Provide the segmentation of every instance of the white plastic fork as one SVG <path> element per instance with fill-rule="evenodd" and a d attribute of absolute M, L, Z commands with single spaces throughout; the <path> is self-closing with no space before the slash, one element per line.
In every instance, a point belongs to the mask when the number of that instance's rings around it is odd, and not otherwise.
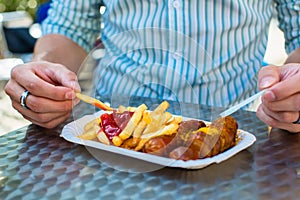
<path fill-rule="evenodd" d="M 222 117 L 224 117 L 232 114 L 244 106 L 250 103 L 258 98 L 263 95 L 266 90 L 263 90 L 246 99 L 236 105 L 231 107 L 219 114 Z"/>

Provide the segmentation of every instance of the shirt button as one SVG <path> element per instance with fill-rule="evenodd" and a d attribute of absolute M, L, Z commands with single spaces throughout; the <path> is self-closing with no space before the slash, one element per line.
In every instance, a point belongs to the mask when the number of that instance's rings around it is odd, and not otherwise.
<path fill-rule="evenodd" d="M 172 4 L 174 8 L 179 8 L 180 6 L 180 2 L 178 0 L 174 0 Z"/>

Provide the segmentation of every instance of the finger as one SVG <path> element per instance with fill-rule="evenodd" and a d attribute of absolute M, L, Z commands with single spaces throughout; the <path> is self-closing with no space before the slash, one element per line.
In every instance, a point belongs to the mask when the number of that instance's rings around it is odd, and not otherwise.
<path fill-rule="evenodd" d="M 66 112 L 48 113 L 37 113 L 30 110 L 24 108 L 19 104 L 17 104 L 13 103 L 13 107 L 17 110 L 22 114 L 24 118 L 30 121 L 35 124 L 48 128 L 52 128 L 58 125 L 58 123 L 61 123 L 68 119 L 70 116 L 71 112 Z"/>
<path fill-rule="evenodd" d="M 264 105 L 270 109 L 270 110 L 278 112 L 283 111 L 300 111 L 300 93 L 294 94 L 293 95 L 281 100 L 275 100 L 276 98 L 272 96 L 274 95 L 272 91 L 265 91 L 267 92 L 263 95 L 262 100 L 263 105 Z"/>
<path fill-rule="evenodd" d="M 53 81 L 53 83 L 57 83 L 63 86 L 71 88 L 76 91 L 80 92 L 80 88 L 79 83 L 78 83 L 76 74 L 71 71 L 62 65 L 58 64 L 51 64 L 54 65 L 50 68 L 38 67 L 40 68 L 35 68 L 38 76 L 47 80 L 47 79 Z M 46 66 L 48 64 L 50 64 L 46 62 Z"/>
<path fill-rule="evenodd" d="M 32 111 L 37 112 L 65 112 L 70 110 L 76 105 L 81 101 L 79 99 L 63 100 L 59 101 L 41 97 L 40 96 L 36 96 L 33 94 L 29 94 L 25 102 L 26 104 Z M 17 84 L 16 83 L 14 87 L 14 89 L 9 88 L 9 86 L 6 89 L 7 94 L 11 97 L 11 100 L 19 104 L 20 102 L 20 98 L 22 94 L 25 90 L 24 88 Z M 15 81 L 11 80 L 12 83 L 10 85 L 14 84 L 13 82 Z"/>
<path fill-rule="evenodd" d="M 54 101 L 50 99 L 38 97 L 33 95 L 29 95 L 26 100 L 26 105 L 33 111 L 39 113 L 59 112 L 67 112 L 71 110 L 73 110 L 71 109 L 81 101 L 78 99 L 70 100 L 58 101 Z"/>
<path fill-rule="evenodd" d="M 277 120 L 276 120 L 268 115 L 268 114 L 265 113 L 262 107 L 262 105 L 259 105 L 258 109 L 257 107 L 257 111 L 256 113 L 257 117 L 265 123 L 273 127 L 277 125 Z"/>
<path fill-rule="evenodd" d="M 270 116 L 276 120 L 281 122 L 288 123 L 292 123 L 296 121 L 299 117 L 299 112 L 292 111 L 290 112 L 285 111 L 281 112 L 276 112 L 268 109 L 268 107 L 267 107 L 262 104 L 261 108 L 266 115 Z"/>
<path fill-rule="evenodd" d="M 276 67 L 278 68 L 280 75 L 280 82 L 279 82 L 272 86 L 269 90 L 270 93 L 273 93 L 267 97 L 266 98 L 270 101 L 274 101 L 286 99 L 288 97 L 300 92 L 300 88 L 298 87 L 294 87 L 299 84 L 300 76 L 300 65 L 292 64 L 287 64 L 287 65 L 280 67 Z"/>
<path fill-rule="evenodd" d="M 277 66 L 270 66 L 272 65 L 264 67 L 259 71 L 258 78 L 258 85 L 260 90 L 265 89 L 270 87 L 276 83 L 280 81 L 280 71 Z"/>
<path fill-rule="evenodd" d="M 52 120 L 46 122 L 42 122 L 38 120 L 32 119 L 28 117 L 24 116 L 24 118 L 32 122 L 33 124 L 43 127 L 50 129 L 54 128 L 66 121 L 70 116 L 70 114 L 68 115 L 64 114 L 66 115 L 63 115 L 59 117 L 52 118 Z"/>
<path fill-rule="evenodd" d="M 70 100 L 58 101 L 54 101 L 50 99 L 40 97 L 29 94 L 26 99 L 25 102 L 26 106 L 33 112 L 40 113 L 49 113 L 66 112 L 70 111 L 76 105 L 81 101 L 78 99 Z M 17 101 L 13 101 L 14 103 L 19 104 L 20 104 L 19 100 Z"/>
<path fill-rule="evenodd" d="M 273 118 L 268 115 L 263 111 L 261 106 L 259 106 L 256 113 L 257 117 L 262 121 L 268 125 L 274 128 L 277 128 L 285 130 L 292 132 L 300 132 L 300 124 L 286 123 L 281 122 Z"/>
<path fill-rule="evenodd" d="M 17 83 L 14 79 L 10 79 L 6 85 L 5 87 L 5 91 L 8 96 L 9 96 L 12 101 L 20 102 L 20 98 L 22 94 L 25 90 L 25 89 L 18 84 Z"/>
<path fill-rule="evenodd" d="M 72 87 L 80 87 L 76 80 L 77 79 L 76 75 L 72 72 L 68 70 L 64 70 L 63 71 L 64 67 L 55 65 L 51 65 L 51 67 L 47 66 L 43 66 L 44 63 L 40 64 L 35 63 L 30 65 L 25 65 L 19 66 L 13 69 L 12 74 L 12 79 L 16 80 L 17 83 L 28 90 L 33 94 L 37 96 L 43 96 L 51 99 L 60 100 L 71 99 L 75 98 L 75 94 Z M 60 77 L 58 76 L 65 77 L 65 81 L 62 83 L 56 78 Z"/>

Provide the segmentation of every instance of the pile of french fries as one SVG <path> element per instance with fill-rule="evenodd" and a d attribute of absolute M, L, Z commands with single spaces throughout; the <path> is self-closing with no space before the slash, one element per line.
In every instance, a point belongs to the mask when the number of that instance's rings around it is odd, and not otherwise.
<path fill-rule="evenodd" d="M 164 101 L 160 104 L 152 111 L 147 110 L 147 106 L 143 104 L 137 107 L 129 107 L 119 106 L 116 112 L 122 113 L 126 111 L 130 111 L 134 113 L 133 114 L 126 126 L 121 132 L 118 136 L 114 136 L 111 141 L 108 138 L 101 128 L 101 121 L 100 117 L 97 118 L 87 123 L 84 127 L 84 132 L 77 137 L 86 140 L 97 140 L 102 143 L 108 145 L 112 144 L 116 146 L 129 147 L 134 150 L 138 151 L 142 149 L 146 142 L 155 137 L 165 135 L 171 135 L 176 132 L 183 117 L 178 116 L 174 116 L 170 113 L 166 111 L 168 109 L 169 105 L 168 101 Z"/>

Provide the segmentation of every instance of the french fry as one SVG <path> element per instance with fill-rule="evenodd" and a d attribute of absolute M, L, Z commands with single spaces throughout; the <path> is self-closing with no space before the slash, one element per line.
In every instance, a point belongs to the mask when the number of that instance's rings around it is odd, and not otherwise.
<path fill-rule="evenodd" d="M 161 126 L 163 125 L 172 118 L 172 116 L 169 112 L 159 113 L 153 113 L 151 112 L 150 114 L 151 120 L 150 124 L 145 128 L 142 134 L 144 135 L 147 134 L 154 132 L 160 129 Z"/>
<path fill-rule="evenodd" d="M 139 143 L 135 149 L 137 151 L 141 150 L 146 142 L 155 137 L 157 137 L 163 135 L 171 135 L 176 132 L 179 126 L 177 123 L 173 123 L 166 126 L 161 126 L 161 128 L 155 132 L 154 132 L 147 134 L 141 136 L 141 139 Z"/>
<path fill-rule="evenodd" d="M 134 150 L 134 149 L 138 144 L 139 140 L 138 138 L 134 138 L 132 137 L 126 140 L 122 143 L 121 147 L 128 149 L 130 149 Z"/>
<path fill-rule="evenodd" d="M 96 138 L 97 136 L 97 132 L 96 134 L 95 130 L 91 129 L 89 130 L 88 130 L 79 135 L 78 134 L 78 138 L 85 140 L 92 140 Z"/>
<path fill-rule="evenodd" d="M 169 107 L 169 103 L 167 101 L 163 101 L 163 102 L 155 108 L 153 112 L 156 113 L 161 113 L 165 112 L 168 108 Z"/>
<path fill-rule="evenodd" d="M 124 129 L 119 135 L 119 137 L 123 140 L 124 140 L 130 137 L 132 134 L 136 126 L 137 126 L 141 119 L 144 111 L 148 108 L 147 107 L 145 104 L 141 104 L 136 110 L 129 121 L 127 125 Z"/>
<path fill-rule="evenodd" d="M 97 118 L 90 121 L 86 124 L 85 123 L 84 130 L 84 131 L 88 131 L 90 129 L 94 127 L 94 125 L 99 125 L 101 121 L 100 117 L 97 117 Z"/>
<path fill-rule="evenodd" d="M 92 140 L 96 138 L 97 137 L 97 133 L 100 129 L 99 125 L 97 124 L 93 124 L 93 125 L 90 129 L 86 130 L 84 130 L 84 131 L 80 136 L 79 134 L 78 138 L 86 140 Z"/>
<path fill-rule="evenodd" d="M 118 107 L 118 112 L 121 113 L 122 113 L 128 110 L 127 109 L 125 106 L 121 105 Z"/>
<path fill-rule="evenodd" d="M 110 145 L 110 142 L 105 133 L 101 130 L 99 132 L 98 130 L 97 136 L 98 140 L 102 143 L 108 145 Z"/>
<path fill-rule="evenodd" d="M 166 124 L 175 123 L 179 124 L 182 120 L 182 117 L 180 116 L 172 116 L 166 123 Z"/>
<path fill-rule="evenodd" d="M 128 139 L 133 133 L 133 132 L 141 120 L 142 117 L 144 112 L 147 108 L 148 107 L 144 104 L 143 104 L 136 108 L 134 113 L 128 122 L 126 126 L 119 135 L 120 136 L 114 136 L 112 139 L 112 143 L 116 146 L 120 146 L 124 140 Z"/>
<path fill-rule="evenodd" d="M 152 138 L 163 135 L 170 135 L 176 132 L 183 117 L 174 116 L 170 113 L 165 111 L 168 109 L 169 105 L 168 101 L 164 101 L 156 107 L 153 112 L 147 111 L 147 107 L 144 103 L 138 107 L 131 107 L 119 106 L 118 112 L 122 113 L 126 111 L 134 112 L 132 116 L 128 122 L 126 126 L 118 136 L 114 136 L 111 142 L 116 146 L 120 146 L 134 149 L 138 151 L 142 149 L 145 143 Z M 99 142 L 106 144 L 111 144 L 109 140 L 103 131 L 99 131 L 100 127 L 95 134 L 95 128 L 91 128 L 89 127 L 99 126 L 101 118 L 97 119 L 91 121 L 85 125 L 86 132 L 80 136 L 86 138 L 98 138 Z"/>
<path fill-rule="evenodd" d="M 150 112 L 145 111 L 143 114 L 142 120 L 140 122 L 136 127 L 133 133 L 133 137 L 135 138 L 139 138 L 142 134 L 145 134 L 156 131 L 164 123 L 172 118 L 172 116 L 169 112 L 165 112 L 168 107 L 169 107 L 169 103 L 167 101 L 163 101 L 160 105 L 158 105 L 154 111 Z"/>
<path fill-rule="evenodd" d="M 138 108 L 134 107 L 126 107 L 122 105 L 121 104 L 118 108 L 118 112 L 121 113 L 126 112 L 124 111 L 136 112 L 134 111 Z"/>
<path fill-rule="evenodd" d="M 134 130 L 133 134 L 133 138 L 139 138 L 142 134 L 142 133 L 146 127 L 148 123 L 149 124 L 151 121 L 151 117 L 149 116 L 149 112 L 146 112 L 146 110 L 143 114 L 142 120 L 140 122 L 136 127 Z"/>
<path fill-rule="evenodd" d="M 123 141 L 119 136 L 114 136 L 112 139 L 112 143 L 116 146 L 121 146 L 121 145 Z"/>
<path fill-rule="evenodd" d="M 86 95 L 80 93 L 76 93 L 76 97 L 81 100 L 89 104 L 91 104 L 103 110 L 107 110 L 109 111 L 114 110 L 111 107 L 96 99 Z"/>
<path fill-rule="evenodd" d="M 135 112 L 137 108 L 135 107 L 127 107 L 127 111 L 134 112 Z"/>

